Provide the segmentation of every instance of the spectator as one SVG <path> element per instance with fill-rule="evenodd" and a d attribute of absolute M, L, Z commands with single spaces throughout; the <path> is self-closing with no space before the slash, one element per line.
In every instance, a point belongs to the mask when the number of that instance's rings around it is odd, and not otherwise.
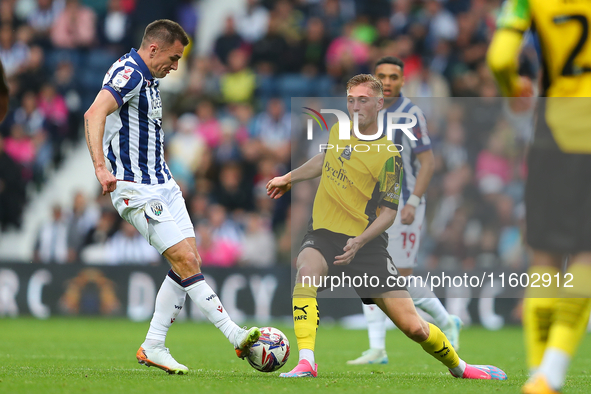
<path fill-rule="evenodd" d="M 215 148 L 220 144 L 222 137 L 222 131 L 220 123 L 217 118 L 215 108 L 212 102 L 208 100 L 203 100 L 197 104 L 196 113 L 198 120 L 197 126 L 195 130 L 198 136 L 200 136 L 206 143 L 209 148 Z"/>
<path fill-rule="evenodd" d="M 181 95 L 177 101 L 177 107 L 180 113 L 195 110 L 189 103 L 197 102 L 205 97 L 214 97 L 220 95 L 220 89 L 219 84 L 220 76 L 219 72 L 221 68 L 214 66 L 211 58 L 203 56 L 196 56 L 192 62 L 191 71 L 188 76 L 188 81 L 185 81 L 186 91 Z"/>
<path fill-rule="evenodd" d="M 217 39 L 214 45 L 214 53 L 217 58 L 224 66 L 228 66 L 228 58 L 230 53 L 235 50 L 239 48 L 243 45 L 243 41 L 240 35 L 236 32 L 234 18 L 230 16 L 226 18 L 224 30 L 221 36 L 217 38 Z"/>
<path fill-rule="evenodd" d="M 236 136 L 238 124 L 233 118 L 226 118 L 221 120 L 222 132 L 222 140 L 215 152 L 215 160 L 216 164 L 221 164 L 233 161 L 239 161 L 241 158 L 241 151 Z"/>
<path fill-rule="evenodd" d="M 113 265 L 127 264 L 146 265 L 155 265 L 161 263 L 161 257 L 157 250 L 151 246 L 141 234 L 137 231 L 133 225 L 124 220 L 121 221 L 119 230 L 108 240 L 106 245 L 107 255 L 107 259 L 106 264 Z"/>
<path fill-rule="evenodd" d="M 458 35 L 458 25 L 455 18 L 448 10 L 444 8 L 442 0 L 427 0 L 425 10 L 425 17 L 428 22 L 428 35 L 427 39 L 430 44 L 429 48 L 433 49 L 435 44 L 439 39 L 450 40 L 455 40 Z"/>
<path fill-rule="evenodd" d="M 30 13 L 27 20 L 28 24 L 32 27 L 35 40 L 36 43 L 45 49 L 49 48 L 51 44 L 49 39 L 52 25 L 60 14 L 62 13 L 64 6 L 64 0 L 39 0 L 36 2 L 37 7 Z"/>
<path fill-rule="evenodd" d="M 279 162 L 287 162 L 290 156 L 291 115 L 285 111 L 283 101 L 277 98 L 269 100 L 266 111 L 258 115 L 255 119 L 251 132 L 251 136 L 260 142 L 264 153 L 276 158 Z"/>
<path fill-rule="evenodd" d="M 42 85 L 38 102 L 38 107 L 45 120 L 45 124 L 54 144 L 54 150 L 59 151 L 61 143 L 69 134 L 68 125 L 68 108 L 65 100 L 56 90 L 55 86 L 49 82 Z"/>
<path fill-rule="evenodd" d="M 260 4 L 260 0 L 247 0 L 246 8 L 244 12 L 237 13 L 234 17 L 234 21 L 236 22 L 236 29 L 244 41 L 251 44 L 261 39 L 267 32 L 269 17 L 269 13 L 267 9 Z"/>
<path fill-rule="evenodd" d="M 0 1 L 0 25 L 5 25 L 9 26 L 12 30 L 16 30 L 22 25 L 22 21 L 18 18 L 15 7 L 15 1 Z"/>
<path fill-rule="evenodd" d="M 322 2 L 322 6 L 317 14 L 320 18 L 327 31 L 329 38 L 335 38 L 341 35 L 342 31 L 347 19 L 343 14 L 339 0 L 326 0 Z"/>
<path fill-rule="evenodd" d="M 30 91 L 38 93 L 41 86 L 49 80 L 49 76 L 44 65 L 44 54 L 43 49 L 39 46 L 34 46 L 30 48 L 30 56 L 25 68 L 23 70 L 18 76 L 19 86 L 20 93 Z"/>
<path fill-rule="evenodd" d="M 55 204 L 52 209 L 52 218 L 41 226 L 38 236 L 35 252 L 34 261 L 38 263 L 54 263 L 63 264 L 68 262 L 68 236 L 67 219 L 62 210 L 60 205 Z"/>
<path fill-rule="evenodd" d="M 11 26 L 7 24 L 0 25 L 0 60 L 2 61 L 6 77 L 9 78 L 23 72 L 26 67 L 29 57 L 29 48 L 23 43 L 16 40 Z"/>
<path fill-rule="evenodd" d="M 484 194 L 493 194 L 500 193 L 503 189 L 512 179 L 513 172 L 509 161 L 504 154 L 504 143 L 502 135 L 497 131 L 490 136 L 487 148 L 479 153 L 476 165 L 476 178 L 479 183 L 480 190 Z"/>
<path fill-rule="evenodd" d="M 78 0 L 66 0 L 64 9 L 55 20 L 51 30 L 51 37 L 52 43 L 56 48 L 63 49 L 71 49 L 86 48 L 92 45 L 96 39 L 96 15 L 93 10 L 80 4 Z"/>
<path fill-rule="evenodd" d="M 330 41 L 326 35 L 324 26 L 319 18 L 313 17 L 308 20 L 305 35 L 292 52 L 290 61 L 293 72 L 300 72 L 310 77 L 314 77 L 326 73 L 325 59 Z"/>
<path fill-rule="evenodd" d="M 418 75 L 414 78 L 409 79 L 405 82 L 404 91 L 408 97 L 450 97 L 450 90 L 447 81 L 439 74 L 431 70 L 429 59 L 424 59 Z M 425 110 L 427 112 L 431 112 L 426 110 Z"/>
<path fill-rule="evenodd" d="M 256 84 L 256 76 L 252 70 L 248 67 L 248 53 L 243 49 L 238 48 L 231 51 L 228 56 L 228 72 L 223 75 L 221 79 L 221 90 L 223 101 L 228 104 L 247 102 L 253 101 Z"/>
<path fill-rule="evenodd" d="M 119 227 L 117 223 L 118 216 L 117 216 L 115 211 L 111 207 L 103 210 L 95 226 L 89 230 L 85 238 L 79 255 L 82 262 L 86 264 L 105 264 L 108 260 L 106 245 L 108 241 Z"/>
<path fill-rule="evenodd" d="M 215 239 L 211 232 L 211 228 L 207 222 L 204 222 L 197 225 L 196 231 L 197 241 L 197 246 L 200 252 L 203 266 L 232 267 L 231 266 L 235 265 L 240 255 L 239 245 L 219 239 Z"/>
<path fill-rule="evenodd" d="M 209 207 L 209 200 L 207 195 L 201 192 L 199 192 L 192 196 L 190 200 L 189 211 L 192 222 L 197 224 L 206 222 L 207 218 L 207 214 Z"/>
<path fill-rule="evenodd" d="M 246 227 L 242 245 L 242 254 L 239 265 L 244 266 L 262 268 L 269 267 L 275 264 L 275 254 L 276 248 L 275 239 L 272 232 L 270 231 L 269 224 L 265 222 L 261 216 L 255 213 L 251 213 L 246 216 Z"/>
<path fill-rule="evenodd" d="M 302 37 L 302 33 L 301 28 L 304 24 L 304 17 L 300 10 L 295 9 L 289 0 L 279 0 L 274 4 L 273 13 L 273 17 L 283 22 L 279 26 L 279 30 L 288 43 L 291 45 L 299 41 Z"/>
<path fill-rule="evenodd" d="M 80 253 L 90 231 L 95 228 L 99 219 L 100 212 L 94 207 L 88 205 L 84 195 L 80 190 L 75 194 L 74 198 L 72 214 L 68 221 L 68 262 L 78 262 L 79 260 Z"/>
<path fill-rule="evenodd" d="M 194 37 L 197 32 L 199 19 L 198 10 L 199 4 L 192 0 L 180 0 L 176 8 L 176 16 L 175 20 L 180 24 L 187 33 L 189 37 Z"/>
<path fill-rule="evenodd" d="M 271 15 L 267 32 L 264 37 L 253 44 L 252 50 L 251 63 L 255 71 L 259 74 L 266 76 L 277 74 L 283 71 L 285 59 L 289 48 L 287 42 L 281 33 L 280 28 L 282 21 L 274 15 Z"/>
<path fill-rule="evenodd" d="M 197 225 L 197 245 L 204 265 L 209 266 L 229 267 L 236 264 L 241 254 L 241 245 L 243 234 L 235 222 L 227 218 L 225 208 L 220 205 L 212 205 L 208 212 L 208 222 L 203 222 Z"/>
<path fill-rule="evenodd" d="M 127 51 L 133 44 L 130 39 L 131 21 L 130 17 L 123 11 L 123 7 L 120 0 L 108 0 L 107 13 L 99 18 L 97 25 L 97 33 L 100 46 L 112 53 L 118 54 Z"/>
<path fill-rule="evenodd" d="M 197 117 L 193 114 L 187 113 L 178 118 L 176 122 L 176 131 L 169 137 L 170 139 L 166 144 L 169 157 L 167 161 L 172 172 L 180 179 L 192 190 L 193 184 L 192 175 L 197 171 L 203 152 L 206 148 L 206 144 L 203 138 L 194 131 L 198 123 Z"/>
<path fill-rule="evenodd" d="M 54 74 L 54 83 L 58 94 L 64 98 L 68 109 L 68 125 L 69 137 L 76 141 L 79 134 L 80 127 L 82 120 L 82 100 L 80 87 L 74 78 L 73 65 L 67 61 L 63 61 L 58 64 Z"/>
<path fill-rule="evenodd" d="M 222 166 L 219 177 L 219 183 L 214 190 L 211 197 L 213 201 L 231 211 L 240 210 L 247 211 L 253 209 L 252 185 L 248 184 L 244 179 L 242 174 L 242 170 L 239 164 L 234 162 L 229 162 Z"/>
<path fill-rule="evenodd" d="M 0 230 L 5 230 L 11 227 L 19 229 L 21 225 L 21 218 L 23 207 L 26 201 L 25 194 L 25 185 L 23 179 L 21 166 L 10 156 L 5 152 L 3 139 L 0 135 Z"/>
<path fill-rule="evenodd" d="M 468 153 L 465 147 L 465 131 L 462 122 L 462 118 L 463 114 L 462 109 L 458 106 L 453 106 L 449 112 L 447 118 L 447 126 L 443 143 L 440 150 L 441 156 L 442 156 L 447 170 L 452 171 L 457 169 L 467 164 L 468 158 Z"/>
<path fill-rule="evenodd" d="M 360 66 L 361 66 L 369 60 L 369 48 L 367 44 L 358 40 L 354 36 L 354 24 L 348 24 L 344 26 L 343 34 L 339 37 L 335 38 L 331 43 L 327 51 L 326 60 L 327 66 L 332 68 L 337 67 L 349 73 L 356 73 Z"/>
<path fill-rule="evenodd" d="M 20 165 L 24 169 L 21 173 L 24 180 L 28 181 L 33 178 L 33 170 L 36 152 L 36 148 L 34 143 L 31 138 L 27 136 L 24 132 L 22 125 L 18 124 L 13 124 L 11 128 L 11 133 L 9 137 L 7 137 L 4 143 L 4 148 L 6 155 Z"/>
<path fill-rule="evenodd" d="M 390 24 L 392 27 L 392 31 L 393 35 L 408 34 L 411 22 L 411 14 L 412 0 L 398 0 L 392 3 L 392 13 L 390 19 Z"/>

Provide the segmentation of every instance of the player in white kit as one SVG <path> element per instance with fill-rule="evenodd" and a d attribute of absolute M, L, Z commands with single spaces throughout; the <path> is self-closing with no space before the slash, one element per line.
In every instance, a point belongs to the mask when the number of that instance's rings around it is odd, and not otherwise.
<path fill-rule="evenodd" d="M 377 61 L 374 72 L 375 76 L 382 81 L 384 89 L 384 133 L 386 129 L 387 113 L 398 113 L 413 114 L 417 119 L 417 124 L 411 130 L 416 140 L 411 140 L 401 129 L 396 129 L 393 134 L 393 142 L 398 146 L 402 146 L 403 174 L 399 211 L 393 224 L 387 231 L 389 237 L 388 251 L 393 260 L 400 276 L 412 275 L 419 247 L 422 227 L 425 215 L 426 204 L 424 195 L 433 173 L 434 159 L 425 118 L 421 110 L 407 98 L 401 95 L 401 89 L 404 84 L 404 64 L 400 59 L 393 57 L 384 57 Z M 456 316 L 450 315 L 435 294 L 427 287 L 414 286 L 414 282 L 409 282 L 407 289 L 416 307 L 424 311 L 432 317 L 436 325 L 440 327 L 455 349 L 459 349 L 459 331 L 463 322 Z M 362 304 L 368 327 L 370 349 L 366 351 L 357 359 L 348 361 L 347 364 L 362 364 L 389 363 L 385 347 L 386 325 L 387 317 L 377 306 Z M 400 116 L 394 123 L 407 123 L 411 120 Z"/>
<path fill-rule="evenodd" d="M 173 21 L 162 19 L 150 23 L 146 28 L 139 51 L 134 49 L 112 64 L 103 81 L 103 87 L 84 116 L 85 135 L 97 177 L 102 187 L 103 194 L 111 193 L 112 203 L 123 219 L 132 224 L 172 265 L 156 297 L 155 311 L 145 340 L 137 351 L 136 358 L 140 364 L 157 367 L 171 374 L 187 374 L 188 368 L 175 360 L 165 346 L 166 333 L 183 307 L 187 293 L 202 312 L 228 339 L 234 346 L 239 357 L 244 358 L 249 347 L 258 340 L 261 331 L 255 327 L 248 330 L 238 327 L 231 319 L 215 293 L 205 281 L 200 269 L 201 260 L 196 247 L 194 228 L 189 217 L 180 188 L 174 180 L 164 159 L 162 120 L 162 104 L 158 87 L 160 78 L 177 69 L 179 60 L 190 40 L 180 25 Z"/>

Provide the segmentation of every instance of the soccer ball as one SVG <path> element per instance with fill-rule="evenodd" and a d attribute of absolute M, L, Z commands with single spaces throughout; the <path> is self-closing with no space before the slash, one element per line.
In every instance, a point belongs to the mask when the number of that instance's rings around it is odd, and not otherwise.
<path fill-rule="evenodd" d="M 251 366 L 255 369 L 262 372 L 272 372 L 278 370 L 287 362 L 290 352 L 290 346 L 287 337 L 278 329 L 271 327 L 264 327 L 260 329 L 261 335 L 257 342 L 253 344 L 247 359 Z"/>

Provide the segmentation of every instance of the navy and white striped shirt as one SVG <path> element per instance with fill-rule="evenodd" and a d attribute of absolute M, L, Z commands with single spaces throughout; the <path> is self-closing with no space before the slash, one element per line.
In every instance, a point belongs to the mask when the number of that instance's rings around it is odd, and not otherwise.
<path fill-rule="evenodd" d="M 394 144 L 401 145 L 404 149 L 400 152 L 403 163 L 403 174 L 401 190 L 401 200 L 405 204 L 414 191 L 416 180 L 420 167 L 420 162 L 416 155 L 431 149 L 431 142 L 427 130 L 427 123 L 422 110 L 409 99 L 401 95 L 394 103 L 384 110 L 384 133 L 387 129 L 387 112 L 397 113 L 412 114 L 417 118 L 417 124 L 411 129 L 413 134 L 418 140 L 411 140 L 401 129 L 395 129 L 393 135 L 393 140 Z M 412 119 L 394 117 L 394 123 L 410 123 Z M 425 203 L 425 197 L 421 196 L 421 203 Z"/>
<path fill-rule="evenodd" d="M 122 180 L 145 184 L 162 184 L 173 178 L 164 159 L 164 134 L 162 130 L 162 104 L 158 87 L 159 82 L 153 78 L 147 66 L 133 48 L 129 53 L 123 56 L 111 66 L 103 81 L 103 88 L 111 92 L 120 107 L 107 117 L 103 142 L 103 152 L 111 165 L 113 173 L 118 180 Z"/>

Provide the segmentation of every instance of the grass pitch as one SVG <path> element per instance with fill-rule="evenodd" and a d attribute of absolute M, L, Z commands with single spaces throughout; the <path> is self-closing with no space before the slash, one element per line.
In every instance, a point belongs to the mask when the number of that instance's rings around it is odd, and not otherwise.
<path fill-rule="evenodd" d="M 246 362 L 237 358 L 231 345 L 212 325 L 187 322 L 173 324 L 166 344 L 176 359 L 190 368 L 190 374 L 183 376 L 169 375 L 158 369 L 137 365 L 135 354 L 145 335 L 149 323 L 135 323 L 122 319 L 54 318 L 44 321 L 27 318 L 0 319 L 0 393 L 105 393 L 109 394 L 148 393 L 299 393 L 303 392 L 328 393 L 419 393 L 423 394 L 462 393 L 517 393 L 527 377 L 525 365 L 521 328 L 508 328 L 493 333 L 477 327 L 462 331 L 460 356 L 468 362 L 478 364 L 493 364 L 505 370 L 509 377 L 509 381 L 470 381 L 452 378 L 444 367 L 396 330 L 387 332 L 387 348 L 390 360 L 389 365 L 347 366 L 344 361 L 357 357 L 368 347 L 366 331 L 348 331 L 336 326 L 319 328 L 316 352 L 319 365 L 319 377 L 315 379 L 282 379 L 277 374 L 290 370 L 297 362 L 297 348 L 293 328 L 276 324 L 290 339 L 292 347 L 291 359 L 280 371 L 266 374 L 255 371 Z M 591 340 L 586 338 L 571 367 L 564 393 L 591 393 Z"/>

